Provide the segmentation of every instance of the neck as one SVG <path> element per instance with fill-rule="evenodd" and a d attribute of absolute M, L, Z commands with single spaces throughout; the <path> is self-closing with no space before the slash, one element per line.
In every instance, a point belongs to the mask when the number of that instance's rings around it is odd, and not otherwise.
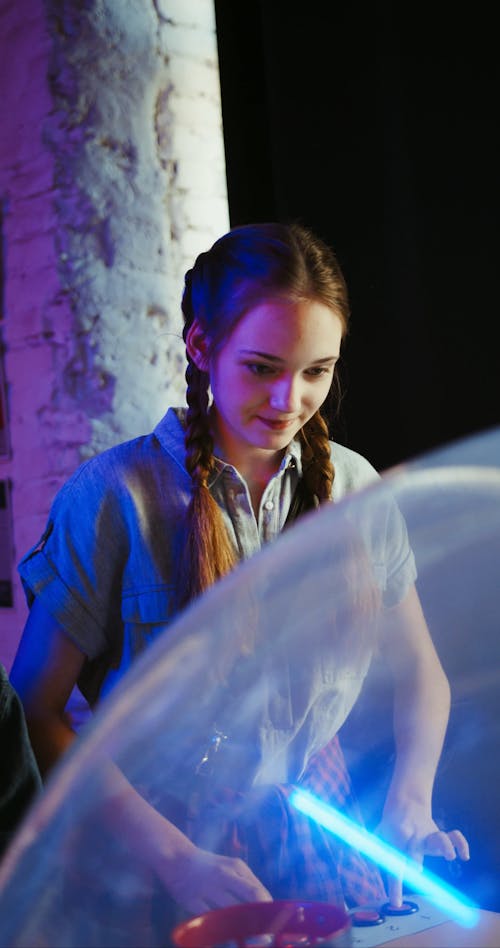
<path fill-rule="evenodd" d="M 279 468 L 281 461 L 281 456 L 278 461 L 271 467 L 263 468 L 257 472 L 253 466 L 247 474 L 241 472 L 247 483 L 254 511 L 257 517 L 262 496 L 267 485 Z"/>
<path fill-rule="evenodd" d="M 256 449 L 252 451 L 231 451 L 219 443 L 215 442 L 214 449 L 216 456 L 235 467 L 238 472 L 244 479 L 247 484 L 255 513 L 258 513 L 261 497 L 270 479 L 277 473 L 285 453 L 284 450 L 274 453 Z"/>

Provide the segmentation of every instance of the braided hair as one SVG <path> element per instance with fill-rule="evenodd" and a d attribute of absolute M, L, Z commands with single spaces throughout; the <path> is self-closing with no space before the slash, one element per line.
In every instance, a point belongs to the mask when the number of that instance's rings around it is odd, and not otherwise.
<path fill-rule="evenodd" d="M 195 318 L 208 341 L 210 358 L 217 353 L 244 314 L 264 301 L 278 299 L 293 302 L 301 300 L 318 301 L 331 308 L 341 321 L 343 335 L 347 332 L 349 316 L 348 294 L 343 276 L 333 251 L 308 229 L 299 224 L 266 223 L 236 227 L 216 241 L 210 250 L 200 254 L 186 275 L 182 304 L 184 323 L 184 342 Z M 221 510 L 209 490 L 209 480 L 214 468 L 213 443 L 209 420 L 209 374 L 197 367 L 187 352 L 186 389 L 187 408 L 185 437 L 187 470 L 192 479 L 193 491 L 187 514 L 187 535 L 178 581 L 179 604 L 184 605 L 229 571 L 237 562 L 238 556 L 225 525 Z M 328 424 L 319 410 L 298 433 L 302 444 L 303 474 L 301 485 L 302 510 L 330 501 L 334 476 L 330 453 Z"/>

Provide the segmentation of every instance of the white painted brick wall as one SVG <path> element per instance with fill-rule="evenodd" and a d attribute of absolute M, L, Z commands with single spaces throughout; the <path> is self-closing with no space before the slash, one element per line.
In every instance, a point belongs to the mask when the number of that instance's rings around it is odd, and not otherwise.
<path fill-rule="evenodd" d="M 38 538 L 55 492 L 84 457 L 153 426 L 170 403 L 182 401 L 184 361 L 180 304 L 184 273 L 198 253 L 229 227 L 213 0 L 93 0 L 91 4 L 0 0 L 0 76 L 1 84 L 0 197 L 4 203 L 6 259 L 5 313 L 0 328 L 4 342 L 13 457 L 0 461 L 0 478 L 12 481 L 15 560 Z M 19 584 L 15 584 L 15 609 L 0 609 L 0 660 L 9 668 L 27 612 Z"/>

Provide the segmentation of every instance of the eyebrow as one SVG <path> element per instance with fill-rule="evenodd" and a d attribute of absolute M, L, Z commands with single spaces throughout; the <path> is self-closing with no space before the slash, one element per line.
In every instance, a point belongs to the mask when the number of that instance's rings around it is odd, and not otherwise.
<path fill-rule="evenodd" d="M 258 357 L 274 363 L 282 363 L 286 361 L 277 356 L 257 350 L 252 350 L 242 349 L 240 351 L 240 355 L 249 355 Z M 340 358 L 336 355 L 334 356 L 328 356 L 313 361 L 311 365 L 333 364 Z"/>

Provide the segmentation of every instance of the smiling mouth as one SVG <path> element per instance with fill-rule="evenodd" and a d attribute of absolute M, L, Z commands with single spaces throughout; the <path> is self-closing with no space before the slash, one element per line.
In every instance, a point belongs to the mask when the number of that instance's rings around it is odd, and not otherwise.
<path fill-rule="evenodd" d="M 257 416 L 260 422 L 272 430 L 278 431 L 285 430 L 296 422 L 296 418 L 290 419 L 268 419 L 261 416 Z"/>

